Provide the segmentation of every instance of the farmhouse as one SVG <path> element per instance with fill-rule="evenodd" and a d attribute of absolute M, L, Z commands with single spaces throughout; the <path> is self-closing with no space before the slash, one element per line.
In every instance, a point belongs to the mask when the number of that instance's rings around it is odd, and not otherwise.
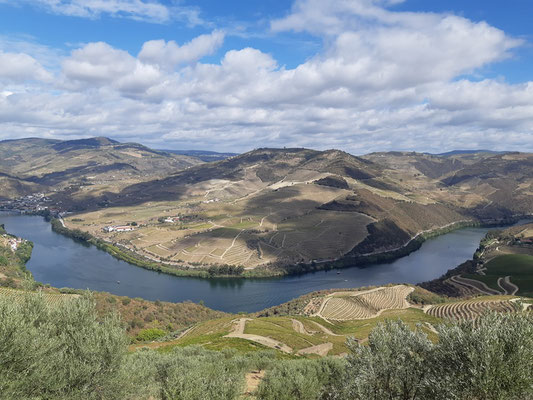
<path fill-rule="evenodd" d="M 179 222 L 180 218 L 178 217 L 167 217 L 164 221 L 164 222 L 169 223 L 174 223 Z"/>

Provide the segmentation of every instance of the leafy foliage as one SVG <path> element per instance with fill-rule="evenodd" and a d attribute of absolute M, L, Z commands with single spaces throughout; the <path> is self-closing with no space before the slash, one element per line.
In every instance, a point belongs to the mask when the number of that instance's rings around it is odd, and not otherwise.
<path fill-rule="evenodd" d="M 150 329 L 145 329 L 139 332 L 140 333 L 136 336 L 136 340 L 141 341 L 152 341 L 158 339 L 167 335 L 167 332 L 161 329 L 156 328 L 152 328 Z"/>
<path fill-rule="evenodd" d="M 10 302 L 4 298 L 0 298 L 0 399 L 110 399 L 121 398 L 122 380 L 119 373 L 125 353 L 126 339 L 117 319 L 112 316 L 99 321 L 92 303 L 87 299 L 61 303 L 54 307 L 45 306 L 42 296 L 27 296 L 22 302 Z"/>

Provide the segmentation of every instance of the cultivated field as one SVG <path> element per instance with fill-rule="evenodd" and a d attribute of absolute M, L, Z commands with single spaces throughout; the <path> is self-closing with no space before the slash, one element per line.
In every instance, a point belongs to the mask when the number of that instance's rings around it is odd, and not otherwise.
<path fill-rule="evenodd" d="M 15 301 L 22 301 L 25 297 L 30 296 L 42 296 L 46 304 L 51 306 L 55 306 L 60 304 L 66 301 L 70 301 L 74 299 L 79 298 L 79 295 L 65 294 L 60 294 L 40 292 L 39 293 L 23 291 L 24 290 L 17 290 L 5 288 L 0 287 L 0 296 L 6 298 L 11 299 Z"/>
<path fill-rule="evenodd" d="M 249 188 L 238 196 L 234 183 L 223 181 L 209 186 L 204 182 L 188 189 L 187 201 L 163 202 L 151 202 L 137 206 L 109 208 L 88 213 L 75 215 L 66 219 L 67 227 L 83 230 L 108 241 L 120 243 L 144 256 L 177 264 L 210 265 L 219 264 L 239 265 L 249 269 L 276 261 L 291 263 L 335 259 L 345 254 L 367 236 L 366 226 L 374 220 L 363 214 L 316 209 L 319 205 L 333 200 L 339 196 L 345 196 L 348 191 L 319 185 L 284 180 L 269 186 L 257 184 L 257 190 L 251 193 Z M 122 225 L 132 222 L 137 224 L 135 231 L 120 233 L 104 233 L 102 228 L 111 225 Z M 162 223 L 165 218 L 179 216 L 177 223 Z M 309 178 L 310 174 L 301 178 Z"/>
<path fill-rule="evenodd" d="M 412 287 L 401 285 L 390 287 L 384 287 L 361 292 L 340 292 L 334 293 L 324 298 L 317 315 L 327 320 L 342 321 L 361 319 L 366 319 L 375 317 L 385 310 L 390 309 L 405 309 L 409 307 L 406 297 L 414 290 Z"/>
<path fill-rule="evenodd" d="M 512 312 L 516 311 L 516 305 L 511 302 L 511 298 L 507 299 L 502 299 L 498 300 L 494 299 L 479 299 L 455 302 L 431 306 L 426 312 L 430 315 L 440 318 L 454 319 L 459 320 L 472 320 L 489 311 L 506 312 Z"/>

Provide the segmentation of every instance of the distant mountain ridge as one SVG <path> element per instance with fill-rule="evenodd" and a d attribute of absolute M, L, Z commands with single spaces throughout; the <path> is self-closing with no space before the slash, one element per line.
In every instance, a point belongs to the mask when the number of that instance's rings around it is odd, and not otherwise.
<path fill-rule="evenodd" d="M 290 268 L 299 263 L 325 262 L 344 259 L 348 262 L 384 252 L 402 251 L 413 238 L 420 238 L 421 234 L 470 224 L 498 222 L 533 213 L 533 155 L 524 153 L 477 153 L 459 154 L 453 157 L 407 152 L 374 153 L 358 157 L 339 150 L 320 151 L 302 148 L 262 148 L 219 161 L 197 165 L 160 179 L 145 181 L 128 186 L 118 193 L 106 193 L 106 206 L 118 216 L 113 220 L 117 225 L 132 219 L 124 209 L 158 205 L 152 214 L 148 210 L 140 224 L 151 227 L 145 232 L 141 227 L 131 240 L 143 255 L 168 259 L 176 262 L 209 265 L 226 264 L 251 269 L 267 266 Z M 203 222 L 184 226 L 183 230 L 158 225 L 160 217 L 182 214 Z M 165 241 L 151 236 L 154 226 Z M 81 219 L 92 221 L 95 216 L 83 213 Z"/>
<path fill-rule="evenodd" d="M 217 161 L 225 159 L 236 156 L 240 153 L 235 153 L 227 152 L 223 153 L 219 152 L 200 150 L 160 150 L 162 151 L 174 154 L 184 155 L 198 158 L 206 162 Z"/>
<path fill-rule="evenodd" d="M 472 154 L 481 153 L 494 154 L 498 154 L 509 153 L 506 151 L 498 151 L 479 149 L 474 149 L 470 150 L 454 150 L 446 152 L 440 153 L 426 153 L 424 154 L 428 154 L 440 156 L 448 156 L 461 155 Z"/>
<path fill-rule="evenodd" d="M 104 137 L 95 137 L 86 139 L 66 140 L 32 138 L 0 141 L 0 188 L 3 188 L 2 197 L 15 197 L 59 185 L 63 187 L 72 184 L 93 184 L 97 182 L 114 182 L 118 184 L 132 183 L 136 180 L 152 179 L 168 175 L 203 162 L 199 158 L 158 151 L 136 143 L 123 143 Z"/>

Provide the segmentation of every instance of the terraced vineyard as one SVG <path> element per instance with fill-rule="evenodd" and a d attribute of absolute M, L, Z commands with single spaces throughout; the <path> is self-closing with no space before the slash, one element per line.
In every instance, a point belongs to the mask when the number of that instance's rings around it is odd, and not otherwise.
<path fill-rule="evenodd" d="M 391 287 L 385 287 L 359 293 L 350 294 L 346 292 L 335 293 L 325 298 L 318 315 L 328 320 L 343 321 L 359 319 L 366 319 L 374 317 L 378 315 L 383 311 L 389 309 L 404 309 L 410 307 L 406 299 L 407 295 L 413 291 L 412 287 L 401 285 Z"/>
<path fill-rule="evenodd" d="M 78 295 L 47 293 L 42 292 L 38 293 L 32 292 L 28 292 L 21 290 L 17 290 L 5 288 L 0 288 L 0 297 L 6 297 L 13 300 L 18 301 L 22 301 L 25 296 L 29 295 L 34 296 L 42 294 L 43 297 L 46 304 L 53 307 L 58 305 L 65 301 L 69 301 L 79 297 Z"/>
<path fill-rule="evenodd" d="M 469 300 L 471 301 L 466 301 L 442 304 L 433 306 L 426 311 L 430 315 L 441 318 L 445 318 L 459 320 L 471 320 L 475 319 L 487 311 L 508 312 L 514 312 L 516 309 L 512 302 L 508 300 Z"/>

